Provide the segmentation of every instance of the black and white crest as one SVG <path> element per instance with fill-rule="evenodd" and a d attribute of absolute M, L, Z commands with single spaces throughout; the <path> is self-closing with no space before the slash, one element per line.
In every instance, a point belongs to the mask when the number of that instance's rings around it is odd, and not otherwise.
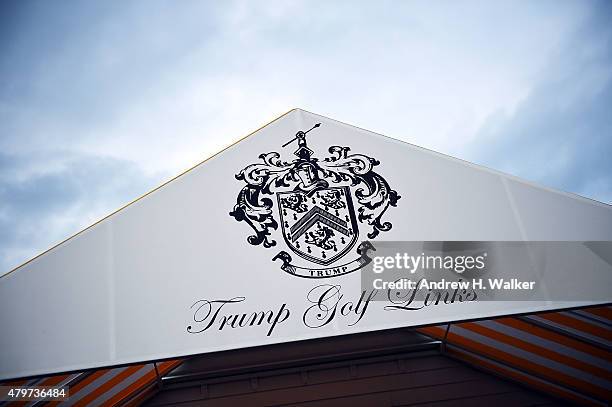
<path fill-rule="evenodd" d="M 326 266 L 337 262 L 353 248 L 358 238 L 360 224 L 365 225 L 367 238 L 374 239 L 381 232 L 391 230 L 392 224 L 381 220 L 389 206 L 396 206 L 399 196 L 388 184 L 385 179 L 372 169 L 380 163 L 376 159 L 360 154 L 350 154 L 350 147 L 332 146 L 328 148 L 329 156 L 320 160 L 307 145 L 306 135 L 321 124 L 317 124 L 307 131 L 299 131 L 283 148 L 295 141 L 299 144 L 294 154 L 297 158 L 290 161 L 282 161 L 279 152 L 264 153 L 259 156 L 262 162 L 248 165 L 235 176 L 246 184 L 240 192 L 231 215 L 237 220 L 246 222 L 254 231 L 246 240 L 253 245 L 262 245 L 267 248 L 275 246 L 277 241 L 272 238 L 272 231 L 280 229 L 287 246 L 296 254 L 309 262 Z M 290 273 L 297 274 L 288 253 L 282 251 L 275 258 L 280 258 Z M 364 257 L 368 247 L 362 245 L 356 250 Z"/>
<path fill-rule="evenodd" d="M 315 263 L 326 265 L 333 263 L 351 249 L 357 240 L 358 234 L 358 227 L 349 187 L 340 187 L 324 188 L 310 194 L 295 191 L 277 193 L 278 204 L 283 235 L 287 244 L 295 253 L 304 258 Z"/>

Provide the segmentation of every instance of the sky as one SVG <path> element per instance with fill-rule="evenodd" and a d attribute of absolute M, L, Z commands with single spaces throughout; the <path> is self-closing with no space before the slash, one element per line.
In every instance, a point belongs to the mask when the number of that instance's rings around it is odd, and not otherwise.
<path fill-rule="evenodd" d="M 295 106 L 548 186 L 612 204 L 612 3 L 605 1 L 266 1 L 12 1 L 0 1 L 0 275 L 15 267 L 230 144 Z"/>

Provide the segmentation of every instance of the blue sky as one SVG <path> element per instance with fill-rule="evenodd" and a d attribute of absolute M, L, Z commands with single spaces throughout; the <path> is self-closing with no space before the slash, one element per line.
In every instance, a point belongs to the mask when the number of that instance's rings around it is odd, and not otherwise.
<path fill-rule="evenodd" d="M 504 171 L 544 185 L 612 203 L 612 8 L 607 1 L 443 1 L 431 2 L 247 1 L 199 2 L 141 1 L 103 2 L 84 1 L 4 1 L 0 7 L 0 275 L 210 155 L 291 108 L 299 107 L 435 150 Z"/>

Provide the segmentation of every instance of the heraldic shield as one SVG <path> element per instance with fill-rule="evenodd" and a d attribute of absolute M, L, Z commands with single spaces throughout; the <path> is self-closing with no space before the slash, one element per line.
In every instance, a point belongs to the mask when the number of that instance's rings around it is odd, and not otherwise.
<path fill-rule="evenodd" d="M 237 197 L 235 206 L 229 214 L 238 221 L 249 225 L 253 233 L 246 238 L 248 244 L 270 248 L 277 245 L 273 231 L 281 231 L 288 248 L 308 263 L 303 266 L 293 262 L 291 255 L 285 250 L 280 251 L 271 259 L 282 261 L 281 269 L 292 275 L 308 278 L 324 278 L 342 275 L 358 270 L 371 261 L 367 253 L 375 248 L 368 242 L 362 242 L 355 250 L 359 257 L 341 264 L 337 263 L 354 247 L 359 235 L 358 225 L 367 227 L 365 233 L 368 239 L 374 239 L 381 233 L 391 229 L 392 223 L 382 219 L 388 208 L 396 206 L 399 196 L 381 175 L 373 170 L 381 162 L 367 155 L 350 153 L 350 147 L 333 145 L 328 148 L 329 156 L 319 158 L 307 144 L 306 134 L 322 125 L 318 123 L 306 131 L 298 131 L 294 138 L 283 144 L 283 149 L 296 141 L 298 147 L 293 153 L 296 158 L 290 161 L 283 160 L 280 153 L 275 151 L 259 154 L 260 162 L 249 164 L 236 174 L 236 179 L 246 182 Z M 312 263 L 319 264 L 322 268 L 314 268 Z"/>
<path fill-rule="evenodd" d="M 300 256 L 312 262 L 324 265 L 330 264 L 343 256 L 354 246 L 358 237 L 358 227 L 349 187 L 333 187 L 316 190 L 308 194 L 300 191 L 284 192 L 277 194 L 283 237 L 290 249 Z"/>

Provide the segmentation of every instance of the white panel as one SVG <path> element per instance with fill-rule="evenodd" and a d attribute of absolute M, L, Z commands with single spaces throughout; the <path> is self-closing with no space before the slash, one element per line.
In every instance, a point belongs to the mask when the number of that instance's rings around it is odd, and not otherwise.
<path fill-rule="evenodd" d="M 388 209 L 384 220 L 392 222 L 393 228 L 376 238 L 382 240 L 612 240 L 612 211 L 609 206 L 527 185 L 502 174 L 296 109 L 243 141 L 0 280 L 0 379 L 121 364 L 250 346 L 397 327 L 549 309 L 580 304 L 576 303 L 519 302 L 450 304 L 411 312 L 384 311 L 384 302 L 371 303 L 363 319 L 354 325 L 358 315 L 341 316 L 322 328 L 308 328 L 301 319 L 310 304 L 305 295 L 320 284 L 341 284 L 344 301 L 357 301 L 361 290 L 359 272 L 323 280 L 302 279 L 280 270 L 280 261 L 271 260 L 280 250 L 290 251 L 278 229 L 271 234 L 277 245 L 270 248 L 248 244 L 246 238 L 252 231 L 247 224 L 228 216 L 244 183 L 234 177 L 246 165 L 257 162 L 260 154 L 278 150 L 285 161 L 292 161 L 296 143 L 280 148 L 297 133 L 321 121 L 322 126 L 308 134 L 308 145 L 320 159 L 329 156 L 328 150 L 331 145 L 351 146 L 351 153 L 364 154 L 381 161 L 375 169 L 401 196 L 397 207 Z M 267 336 L 268 325 L 189 334 L 186 327 L 193 322 L 192 304 L 201 299 L 228 299 L 245 296 L 243 303 L 226 305 L 227 314 L 279 309 L 284 304 L 290 311 L 290 317 Z M 360 241 L 368 229 L 360 222 Z M 278 220 L 276 196 L 273 216 Z"/>

